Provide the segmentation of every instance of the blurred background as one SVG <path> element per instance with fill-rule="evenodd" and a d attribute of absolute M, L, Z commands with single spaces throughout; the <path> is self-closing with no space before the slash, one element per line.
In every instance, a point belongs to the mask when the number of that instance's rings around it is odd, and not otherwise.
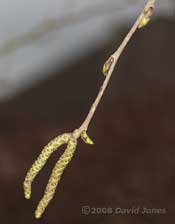
<path fill-rule="evenodd" d="M 174 61 L 175 49 L 175 0 L 157 0 L 155 14 L 153 20 L 147 27 L 137 32 L 121 57 L 110 82 L 109 86 L 89 128 L 89 134 L 95 142 L 94 146 L 85 145 L 80 139 L 74 158 L 65 171 L 54 198 L 39 221 L 34 219 L 34 211 L 38 202 L 42 196 L 52 168 L 64 149 L 57 152 L 51 158 L 33 183 L 32 199 L 28 201 L 24 199 L 22 185 L 25 175 L 45 144 L 56 135 L 73 130 L 81 124 L 87 113 L 104 79 L 101 70 L 103 64 L 106 60 L 117 48 L 125 36 L 146 2 L 141 0 L 91 0 L 87 1 L 73 0 L 32 0 L 28 1 L 14 0 L 0 0 L 0 154 L 0 219 L 2 223 L 27 224 L 41 223 L 46 224 L 90 223 L 101 224 L 113 223 L 122 224 L 173 223 L 175 219 L 175 114 L 175 65 Z M 149 209 L 164 209 L 165 214 L 130 215 L 114 214 L 92 214 L 86 215 L 82 214 L 82 206 L 88 206 L 98 208 L 120 208 L 145 207 Z"/>

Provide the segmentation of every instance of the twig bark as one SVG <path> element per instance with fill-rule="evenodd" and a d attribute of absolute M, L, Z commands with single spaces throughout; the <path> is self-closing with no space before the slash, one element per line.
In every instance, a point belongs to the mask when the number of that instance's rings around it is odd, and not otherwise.
<path fill-rule="evenodd" d="M 143 18 L 144 20 L 147 13 L 148 15 L 150 10 L 153 11 L 155 4 L 155 0 L 148 0 L 143 10 L 138 17 L 136 21 L 128 33 L 119 47 L 109 58 L 105 64 L 108 64 L 108 62 L 111 62 L 109 70 L 107 72 L 106 77 L 102 85 L 94 102 L 91 107 L 89 112 L 87 116 L 82 124 L 79 129 L 76 130 L 75 135 L 77 138 L 81 135 L 82 131 L 87 131 L 89 125 L 100 102 L 108 84 L 113 72 L 116 65 L 120 56 L 133 35 L 139 27 L 139 26 L 142 22 L 144 23 Z"/>

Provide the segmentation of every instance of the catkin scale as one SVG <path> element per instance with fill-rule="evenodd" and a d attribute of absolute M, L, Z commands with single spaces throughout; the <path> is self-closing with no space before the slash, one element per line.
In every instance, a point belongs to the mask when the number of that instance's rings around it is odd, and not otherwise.
<path fill-rule="evenodd" d="M 111 67 L 114 62 L 114 58 L 112 55 L 105 63 L 103 66 L 103 69 L 102 70 L 104 75 L 106 76 L 108 73 Z"/>
<path fill-rule="evenodd" d="M 84 131 L 81 133 L 81 137 L 83 141 L 87 144 L 93 145 L 94 143 L 90 137 L 88 135 L 86 131 Z"/>
<path fill-rule="evenodd" d="M 59 136 L 50 141 L 43 149 L 42 151 L 35 162 L 34 162 L 32 166 L 28 172 L 26 176 L 23 184 L 24 190 L 24 194 L 26 199 L 29 199 L 31 196 L 31 186 L 34 179 L 38 173 L 42 168 L 44 166 L 48 159 L 55 150 L 62 145 L 67 143 L 69 141 L 71 134 L 63 134 Z"/>
<path fill-rule="evenodd" d="M 151 6 L 144 12 L 144 14 L 141 20 L 139 25 L 138 26 L 139 29 L 144 27 L 148 24 L 150 20 L 152 15 L 153 15 L 154 8 L 155 7 Z"/>
<path fill-rule="evenodd" d="M 60 158 L 53 169 L 48 183 L 45 190 L 43 198 L 40 201 L 35 212 L 35 216 L 36 218 L 40 218 L 47 206 L 54 196 L 56 188 L 60 180 L 64 170 L 72 158 L 76 149 L 77 144 L 77 140 L 74 138 L 70 138 L 67 147 L 65 151 Z"/>

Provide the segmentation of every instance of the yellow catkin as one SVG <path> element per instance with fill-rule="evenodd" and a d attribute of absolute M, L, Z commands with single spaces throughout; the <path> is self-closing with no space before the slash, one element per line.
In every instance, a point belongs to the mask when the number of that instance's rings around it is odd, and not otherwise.
<path fill-rule="evenodd" d="M 38 157 L 36 161 L 34 162 L 32 166 L 28 172 L 26 176 L 23 184 L 24 188 L 24 194 L 26 199 L 29 199 L 31 196 L 31 186 L 34 179 L 38 173 L 42 168 L 44 166 L 48 159 L 55 150 L 62 145 L 67 143 L 69 141 L 71 134 L 63 134 L 55 138 L 46 145 L 43 149 L 41 153 Z"/>
<path fill-rule="evenodd" d="M 60 158 L 53 169 L 48 184 L 47 184 L 45 192 L 43 198 L 41 199 L 35 212 L 35 216 L 36 218 L 40 218 L 47 206 L 54 196 L 56 188 L 61 178 L 61 176 L 64 170 L 72 158 L 74 154 L 77 145 L 77 141 L 76 139 L 72 137 L 69 141 L 67 147 L 65 151 Z"/>

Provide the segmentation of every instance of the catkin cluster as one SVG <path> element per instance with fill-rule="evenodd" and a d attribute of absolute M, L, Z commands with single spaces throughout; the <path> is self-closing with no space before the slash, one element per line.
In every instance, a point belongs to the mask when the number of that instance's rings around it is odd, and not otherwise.
<path fill-rule="evenodd" d="M 31 196 L 31 186 L 34 179 L 38 173 L 42 168 L 44 166 L 48 159 L 55 150 L 59 147 L 64 144 L 68 144 L 65 151 L 60 158 L 53 169 L 47 185 L 44 194 L 43 198 L 40 201 L 35 212 L 35 216 L 36 218 L 40 218 L 49 203 L 53 197 L 57 186 L 64 170 L 72 158 L 75 151 L 77 145 L 77 141 L 73 136 L 72 134 L 64 134 L 57 137 L 48 143 L 44 148 L 41 153 L 28 172 L 25 178 L 24 183 L 24 194 L 26 199 L 29 199 Z"/>

